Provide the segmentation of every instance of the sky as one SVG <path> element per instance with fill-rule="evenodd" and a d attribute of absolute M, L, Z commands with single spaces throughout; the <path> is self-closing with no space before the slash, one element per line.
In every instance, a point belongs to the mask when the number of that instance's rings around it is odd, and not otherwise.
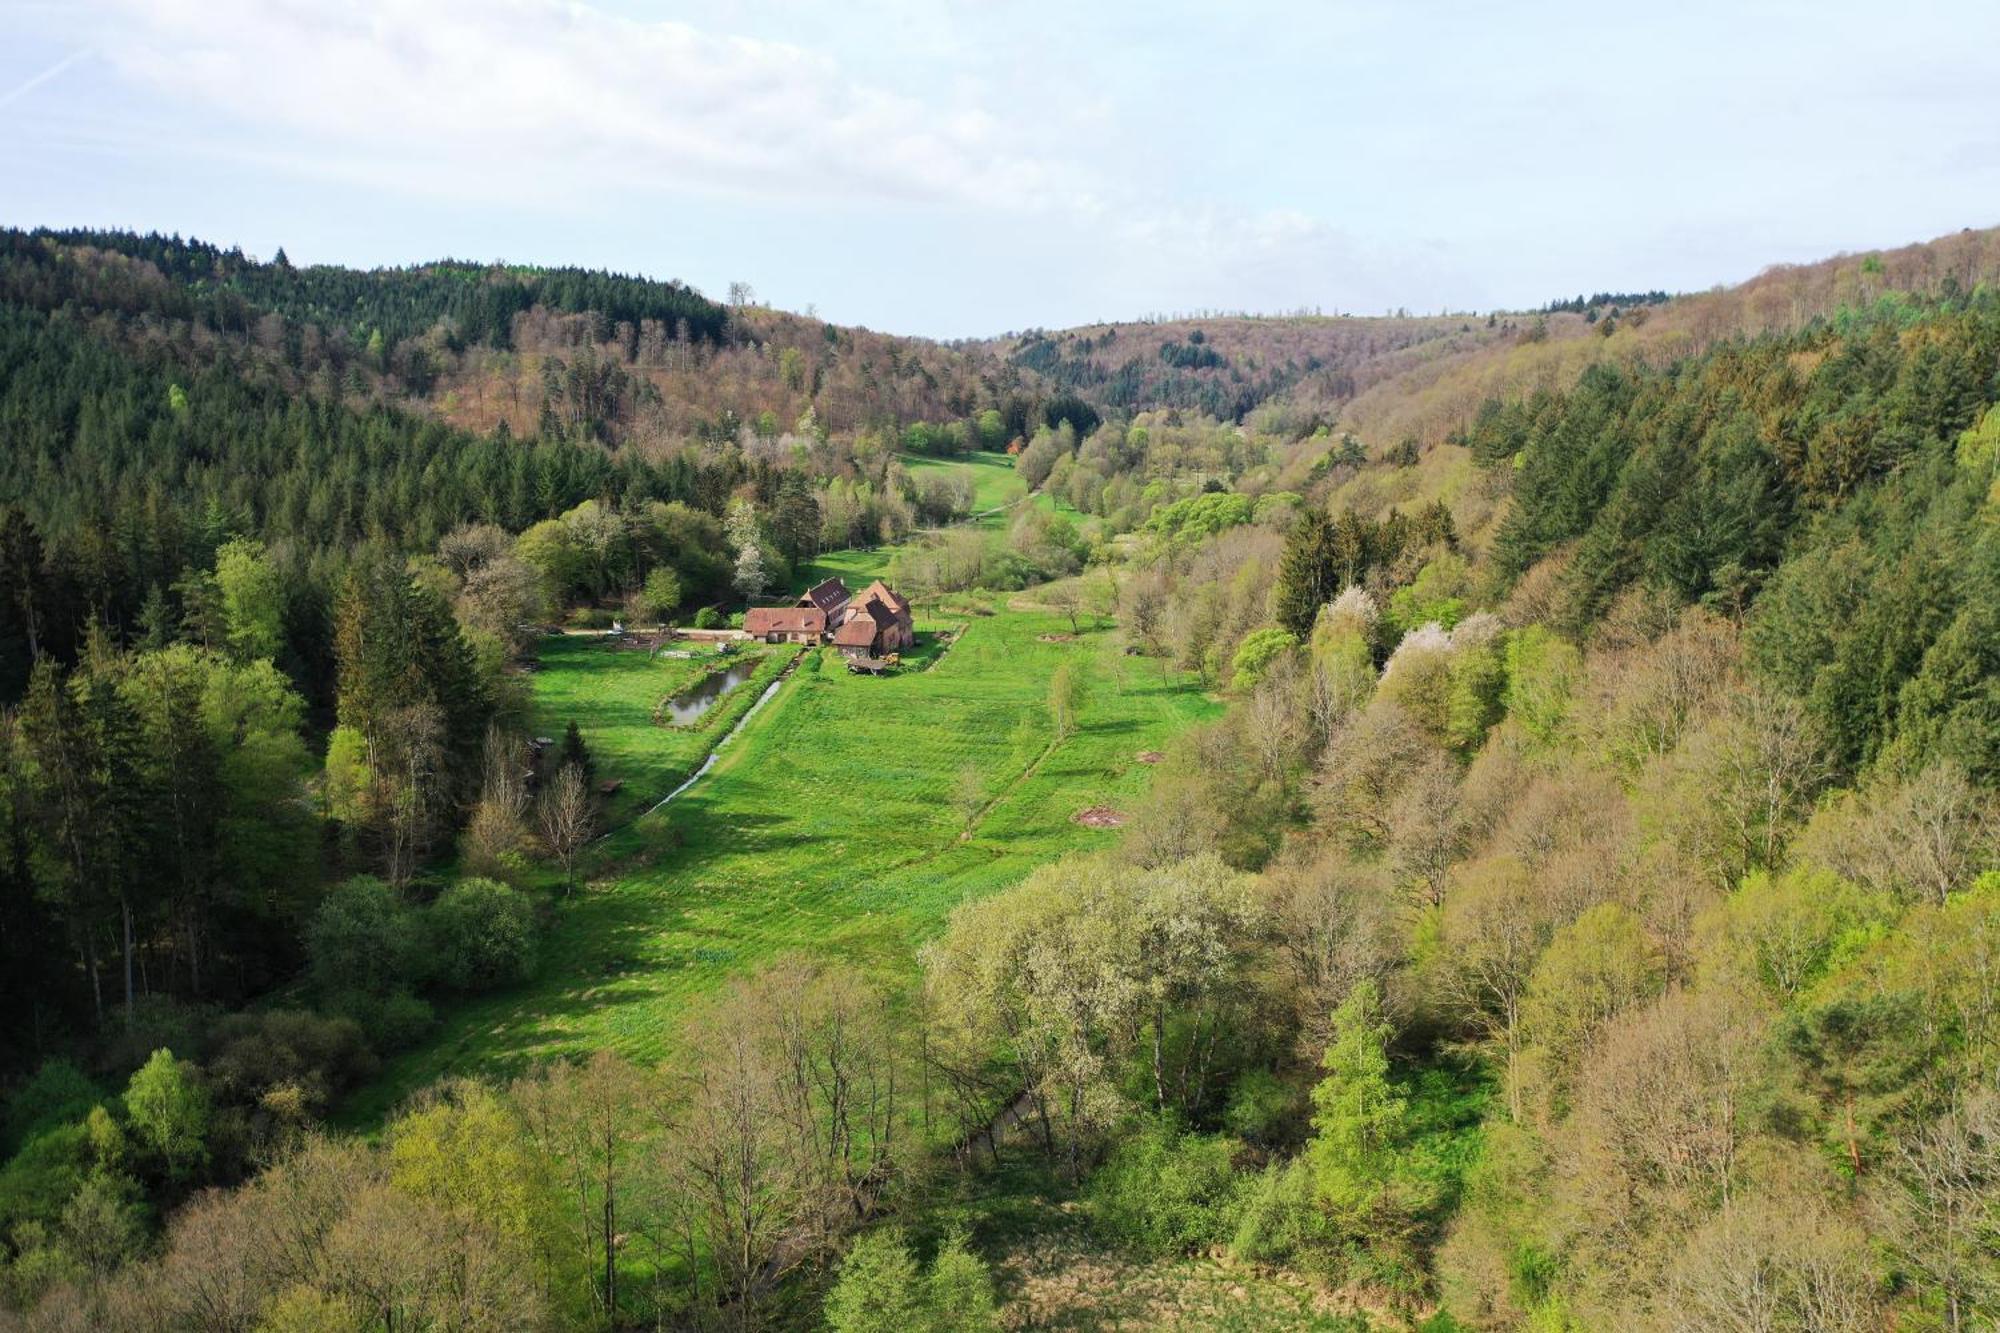
<path fill-rule="evenodd" d="M 706 0 L 65 0 L 0 4 L 0 224 L 119 227 L 189 234 L 259 256 L 369 267 L 448 258 L 584 265 L 687 281 L 716 297 L 741 280 L 772 305 L 889 331 L 953 338 L 1194 310 L 1420 312 L 1521 308 L 1590 290 L 1700 290 L 1765 268 L 2000 223 L 2000 5 L 1991 0 L 1778 3 L 1371 0 L 1088 3 L 1084 0 Z"/>

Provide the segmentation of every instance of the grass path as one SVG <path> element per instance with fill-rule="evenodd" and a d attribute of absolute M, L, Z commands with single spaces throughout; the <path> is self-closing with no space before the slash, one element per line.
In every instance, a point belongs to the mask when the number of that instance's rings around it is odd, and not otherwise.
<path fill-rule="evenodd" d="M 1090 805 L 1130 806 L 1142 793 L 1151 771 L 1135 757 L 1217 709 L 1196 687 L 1124 668 L 1111 633 L 1090 630 L 1071 642 L 1043 642 L 1068 623 L 1038 610 L 1002 608 L 972 619 L 933 668 L 881 678 L 852 676 L 832 652 L 810 652 L 771 702 L 750 719 L 703 779 L 674 802 L 619 829 L 595 848 L 586 886 L 558 907 L 536 983 L 449 1009 L 431 1039 L 392 1060 L 380 1080 L 346 1108 L 349 1121 L 371 1124 L 408 1092 L 446 1073 L 504 1073 L 533 1060 L 607 1046 L 642 1061 L 668 1058 L 688 1007 L 726 978 L 791 949 L 847 960 L 894 987 L 914 976 L 916 948 L 958 903 L 1014 882 L 1035 866 L 1071 851 L 1107 846 L 1116 835 L 1076 825 L 1070 816 Z M 603 776 L 624 777 L 626 764 L 657 773 L 661 729 L 650 725 L 651 685 L 627 687 L 621 677 L 650 671 L 644 655 L 595 644 L 546 663 L 534 682 L 538 701 L 592 697 L 601 703 L 586 731 Z M 1062 660 L 1080 660 L 1092 685 L 1076 733 L 1052 745 L 1045 697 L 1049 675 Z M 976 767 L 992 795 L 968 836 L 958 790 L 966 767 Z"/>

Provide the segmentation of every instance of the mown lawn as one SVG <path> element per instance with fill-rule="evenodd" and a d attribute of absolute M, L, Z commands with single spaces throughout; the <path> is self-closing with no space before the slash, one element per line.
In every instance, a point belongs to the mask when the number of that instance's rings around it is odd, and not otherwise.
<path fill-rule="evenodd" d="M 598 636 L 548 637 L 538 646 L 530 734 L 560 740 L 568 722 L 574 720 L 582 731 L 601 779 L 621 779 L 622 787 L 606 800 L 605 825 L 619 825 L 654 804 L 694 771 L 718 741 L 792 655 L 792 650 L 741 649 L 727 657 L 699 648 L 693 658 L 649 657 L 649 653 Z M 714 672 L 746 659 L 757 664 L 752 678 L 728 692 L 691 727 L 656 725 L 652 713 L 663 697 L 681 694 Z"/>
<path fill-rule="evenodd" d="M 1076 811 L 1101 804 L 1128 810 L 1144 791 L 1150 770 L 1135 757 L 1218 708 L 1195 687 L 1119 661 L 1111 633 L 1092 629 L 1069 643 L 1064 619 L 1000 606 L 996 614 L 965 619 L 963 633 L 931 667 L 885 678 L 853 677 L 833 652 L 816 649 L 725 749 L 715 768 L 676 802 L 615 832 L 594 849 L 587 885 L 559 909 L 535 984 L 447 1011 L 434 1037 L 392 1061 L 381 1080 L 349 1108 L 349 1117 L 366 1123 L 421 1085 L 448 1073 L 502 1073 L 533 1060 L 606 1046 L 647 1062 L 668 1056 L 688 1005 L 728 977 L 792 949 L 850 961 L 895 988 L 914 977 L 916 948 L 960 901 L 1001 888 L 1064 852 L 1108 846 L 1117 834 L 1072 823 Z M 535 681 L 538 711 L 603 700 L 597 730 L 580 717 L 602 774 L 639 788 L 660 779 L 661 763 L 647 747 L 678 743 L 647 720 L 619 725 L 618 708 L 651 707 L 651 688 L 621 684 L 626 673 L 657 679 L 644 654 L 547 654 Z M 1048 678 L 1062 660 L 1083 662 L 1091 686 L 1077 733 L 1053 745 L 1046 705 Z M 966 768 L 976 769 L 987 806 L 970 829 L 958 796 Z"/>
<path fill-rule="evenodd" d="M 934 471 L 956 471 L 970 475 L 974 483 L 973 511 L 978 514 L 1008 506 L 1024 498 L 1027 492 L 1026 484 L 1014 469 L 1014 459 L 1003 453 L 978 452 L 954 458 L 938 458 L 909 454 L 899 455 L 905 467 L 915 478 Z"/>

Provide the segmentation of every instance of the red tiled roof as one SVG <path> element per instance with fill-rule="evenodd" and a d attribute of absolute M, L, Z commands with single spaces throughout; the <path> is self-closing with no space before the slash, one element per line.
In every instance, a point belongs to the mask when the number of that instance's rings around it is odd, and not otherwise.
<path fill-rule="evenodd" d="M 835 632 L 834 644 L 844 647 L 871 647 L 878 636 L 878 625 L 866 614 L 856 614 L 849 616 Z"/>
<path fill-rule="evenodd" d="M 772 633 L 823 633 L 826 625 L 826 613 L 818 608 L 753 608 L 745 614 L 744 631 L 755 638 Z"/>
<path fill-rule="evenodd" d="M 910 603 L 881 580 L 876 580 L 855 597 L 855 601 L 865 603 L 871 600 L 879 600 L 888 606 L 900 617 L 907 617 L 910 612 Z"/>

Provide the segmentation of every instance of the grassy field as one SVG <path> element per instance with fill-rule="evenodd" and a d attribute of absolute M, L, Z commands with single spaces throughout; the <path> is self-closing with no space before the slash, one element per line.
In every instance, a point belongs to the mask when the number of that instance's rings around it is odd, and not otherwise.
<path fill-rule="evenodd" d="M 622 780 L 622 787 L 607 800 L 604 813 L 607 826 L 620 824 L 652 805 L 692 772 L 794 653 L 790 650 L 749 649 L 727 658 L 706 651 L 693 658 L 650 657 L 644 649 L 620 646 L 597 636 L 558 636 L 544 640 L 538 650 L 539 668 L 534 678 L 531 734 L 560 739 L 568 722 L 575 721 L 584 734 L 601 778 Z M 713 672 L 746 658 L 756 663 L 755 675 L 723 696 L 696 724 L 684 728 L 654 724 L 652 712 L 663 697 L 682 693 Z"/>
<path fill-rule="evenodd" d="M 1107 846 L 1117 835 L 1076 825 L 1071 816 L 1095 804 L 1127 809 L 1142 795 L 1150 770 L 1135 758 L 1218 708 L 1192 684 L 1163 682 L 1156 667 L 1125 663 L 1108 631 L 1089 629 L 1072 641 L 1057 616 L 994 602 L 927 668 L 885 678 L 853 677 L 833 652 L 813 649 L 769 704 L 725 747 L 715 768 L 677 801 L 616 831 L 594 849 L 587 885 L 559 909 L 535 984 L 446 1011 L 432 1039 L 392 1060 L 382 1079 L 348 1109 L 358 1123 L 376 1119 L 406 1093 L 446 1073 L 500 1073 L 535 1059 L 607 1046 L 644 1061 L 666 1056 L 687 1005 L 727 977 L 794 948 L 850 961 L 895 987 L 914 976 L 916 948 L 959 902 L 1014 882 L 1035 866 L 1069 851 Z M 579 716 L 602 775 L 648 792 L 704 755 L 720 729 L 693 746 L 649 721 L 664 669 L 641 653 L 581 641 L 546 655 L 534 683 L 539 717 Z M 1062 660 L 1080 660 L 1092 685 L 1076 734 L 1053 744 L 1045 698 L 1049 676 Z M 966 769 L 977 771 L 986 807 L 970 827 L 958 796 Z M 732 694 L 746 708 L 760 684 Z"/>
<path fill-rule="evenodd" d="M 952 459 L 942 459 L 910 454 L 899 455 L 900 459 L 913 477 L 920 478 L 928 472 L 950 471 L 969 475 L 974 483 L 973 508 L 976 515 L 1005 507 L 1022 500 L 1027 494 L 1026 485 L 1014 468 L 1014 459 L 1002 453 L 979 452 Z"/>

